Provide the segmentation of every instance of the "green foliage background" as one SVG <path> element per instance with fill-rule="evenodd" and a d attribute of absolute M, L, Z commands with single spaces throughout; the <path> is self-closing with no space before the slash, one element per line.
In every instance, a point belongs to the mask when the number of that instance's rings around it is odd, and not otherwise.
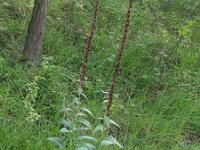
<path fill-rule="evenodd" d="M 136 0 L 134 6 L 130 32 L 117 89 L 115 95 L 112 118 L 121 126 L 121 130 L 113 130 L 113 134 L 122 144 L 126 150 L 170 150 L 200 150 L 200 40 L 200 1 L 196 0 Z M 53 136 L 57 136 L 59 132 L 59 121 L 61 117 L 58 113 L 62 106 L 66 106 L 76 96 L 87 35 L 90 31 L 94 5 L 94 0 L 50 0 L 49 3 L 46 34 L 43 47 L 42 68 L 27 68 L 20 63 L 27 28 L 30 18 L 34 1 L 22 0 L 18 2 L 11 0 L 0 0 L 0 149 L 25 150 L 56 149 L 46 138 Z M 102 0 L 96 34 L 94 38 L 87 76 L 86 89 L 83 93 L 87 96 L 88 102 L 85 98 L 85 104 L 96 116 L 103 116 L 103 101 L 107 99 L 107 92 L 112 78 L 112 74 L 121 40 L 128 4 L 128 0 Z"/>

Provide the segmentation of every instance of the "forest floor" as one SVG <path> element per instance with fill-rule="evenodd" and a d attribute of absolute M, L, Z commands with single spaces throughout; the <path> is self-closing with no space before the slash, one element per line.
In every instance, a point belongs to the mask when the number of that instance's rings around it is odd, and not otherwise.
<path fill-rule="evenodd" d="M 91 56 L 89 62 L 87 76 L 83 93 L 79 89 L 80 75 L 87 39 L 91 26 L 95 2 L 91 1 L 71 0 L 49 1 L 47 24 L 42 54 L 41 68 L 25 67 L 21 62 L 23 48 L 33 5 L 32 1 L 28 2 L 24 0 L 17 2 L 10 0 L 0 0 L 0 150 L 49 150 L 57 148 L 47 138 L 52 137 L 59 137 L 60 126 L 59 122 L 64 117 L 58 111 L 67 106 L 77 97 L 83 102 L 84 107 L 88 108 L 96 117 L 104 117 L 104 103 L 108 98 L 108 90 L 112 80 L 112 76 L 121 40 L 128 5 L 128 1 L 123 3 L 119 0 L 102 1 L 98 20 L 97 31 L 94 38 Z M 134 4 L 131 26 L 123 60 L 121 72 L 115 92 L 111 118 L 119 125 L 120 129 L 113 129 L 112 134 L 123 146 L 125 150 L 200 150 L 200 22 L 200 2 L 196 0 L 158 1 L 145 0 Z M 91 121 L 91 125 L 99 125 L 98 121 Z M 111 149 L 118 149 L 116 146 Z"/>

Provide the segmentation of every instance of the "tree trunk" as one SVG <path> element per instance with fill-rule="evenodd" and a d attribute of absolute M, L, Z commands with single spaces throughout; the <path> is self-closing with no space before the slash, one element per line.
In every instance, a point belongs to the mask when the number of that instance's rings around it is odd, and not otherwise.
<path fill-rule="evenodd" d="M 24 61 L 26 64 L 29 63 L 34 63 L 35 65 L 39 65 L 40 61 L 40 57 L 42 46 L 44 34 L 45 29 L 46 19 L 47 10 L 48 0 L 35 0 L 34 5 L 31 21 L 30 21 L 27 33 L 26 40 L 24 48 Z"/>

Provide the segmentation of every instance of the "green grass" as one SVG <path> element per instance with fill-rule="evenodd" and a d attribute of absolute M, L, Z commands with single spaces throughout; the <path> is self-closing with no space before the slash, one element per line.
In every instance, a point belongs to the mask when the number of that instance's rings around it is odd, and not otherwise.
<path fill-rule="evenodd" d="M 182 1 L 180 6 L 171 2 L 145 0 L 143 4 L 137 1 L 134 7 L 129 37 L 122 66 L 121 74 L 115 94 L 112 117 L 121 127 L 121 130 L 113 129 L 113 134 L 123 146 L 125 150 L 200 150 L 200 73 L 199 22 L 199 1 Z M 23 1 L 17 4 L 9 0 L 0 1 L 0 115 L 0 150 L 42 150 L 57 149 L 54 145 L 47 140 L 48 137 L 59 136 L 59 121 L 63 118 L 58 112 L 63 106 L 67 106 L 76 95 L 78 88 L 80 74 L 87 37 L 86 35 L 90 30 L 93 13 L 94 1 L 83 1 L 83 9 L 79 7 L 80 1 L 59 0 L 61 1 L 49 1 L 48 21 L 43 48 L 42 68 L 29 68 L 21 64 L 20 60 L 32 6 Z M 101 11 L 98 21 L 97 31 L 93 41 L 92 52 L 89 63 L 86 86 L 84 93 L 89 101 L 84 101 L 84 105 L 92 111 L 95 116 L 103 117 L 104 113 L 104 102 L 108 97 L 107 93 L 112 78 L 112 74 L 121 40 L 128 1 L 123 3 L 119 0 L 105 1 L 101 2 Z M 25 107 L 25 103 L 29 103 L 41 117 L 33 122 L 27 119 L 30 115 L 30 107 Z M 176 42 L 181 34 L 183 39 L 180 43 Z M 81 28 L 85 31 L 82 33 L 75 32 Z M 32 96 L 27 97 L 28 93 Z"/>

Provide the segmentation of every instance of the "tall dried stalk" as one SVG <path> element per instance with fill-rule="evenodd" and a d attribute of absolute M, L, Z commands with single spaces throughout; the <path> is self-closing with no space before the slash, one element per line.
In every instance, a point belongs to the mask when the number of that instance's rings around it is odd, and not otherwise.
<path fill-rule="evenodd" d="M 106 110 L 106 116 L 110 116 L 111 114 L 111 109 L 113 101 L 113 96 L 114 92 L 117 82 L 117 77 L 119 76 L 120 72 L 120 67 L 122 62 L 122 58 L 123 56 L 126 43 L 128 35 L 128 32 L 130 24 L 131 14 L 134 0 L 130 0 L 130 2 L 127 15 L 127 19 L 125 25 L 125 29 L 124 31 L 122 40 L 120 50 L 119 48 L 119 52 L 117 62 L 113 76 L 113 78 L 110 88 L 109 95 L 109 99 L 108 104 Z"/>
<path fill-rule="evenodd" d="M 82 68 L 82 72 L 80 80 L 80 88 L 83 89 L 85 77 L 86 75 L 88 62 L 91 50 L 91 48 L 93 37 L 95 33 L 97 22 L 97 18 L 99 11 L 99 0 L 96 0 L 96 4 L 94 16 L 92 26 L 91 32 L 89 36 L 89 38 L 87 44 L 85 55 L 83 64 Z"/>

